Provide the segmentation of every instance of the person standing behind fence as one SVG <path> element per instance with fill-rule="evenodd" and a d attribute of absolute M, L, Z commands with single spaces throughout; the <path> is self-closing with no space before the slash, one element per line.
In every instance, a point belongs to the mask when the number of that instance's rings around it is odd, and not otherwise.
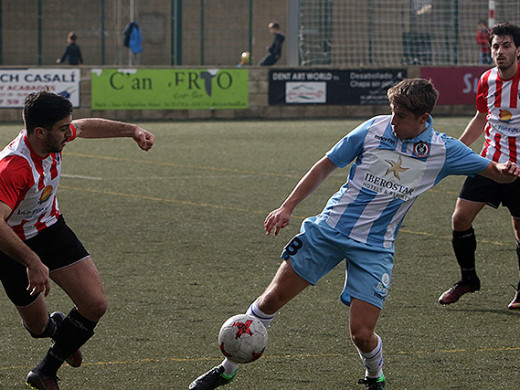
<path fill-rule="evenodd" d="M 70 65 L 83 65 L 83 59 L 81 53 L 80 47 L 76 44 L 77 36 L 74 32 L 69 32 L 67 37 L 68 45 L 62 57 L 57 59 L 56 61 L 58 64 L 62 63 L 67 60 Z"/>
<path fill-rule="evenodd" d="M 274 36 L 271 46 L 267 47 L 267 54 L 262 58 L 258 64 L 260 66 L 266 66 L 275 64 L 279 60 L 281 56 L 282 50 L 282 45 L 285 39 L 284 35 L 280 33 L 280 26 L 278 22 L 270 22 L 268 25 L 270 31 Z"/>
<path fill-rule="evenodd" d="M 479 47 L 480 52 L 479 53 L 479 64 L 492 64 L 491 57 L 491 51 L 489 41 L 490 36 L 489 31 L 487 24 L 485 20 L 481 19 L 478 23 L 479 29 L 476 34 L 476 41 Z"/>

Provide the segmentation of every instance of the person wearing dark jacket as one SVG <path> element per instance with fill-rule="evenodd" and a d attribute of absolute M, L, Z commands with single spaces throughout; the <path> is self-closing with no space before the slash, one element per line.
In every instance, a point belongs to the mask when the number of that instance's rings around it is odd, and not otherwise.
<path fill-rule="evenodd" d="M 264 66 L 273 65 L 278 61 L 281 56 L 282 49 L 282 45 L 285 39 L 284 35 L 280 33 L 280 27 L 279 23 L 275 22 L 271 22 L 268 26 L 270 31 L 274 36 L 273 42 L 272 42 L 271 46 L 267 47 L 267 53 L 260 61 L 257 65 Z"/>
<path fill-rule="evenodd" d="M 74 32 L 70 32 L 67 37 L 68 45 L 62 57 L 57 59 L 56 62 L 59 64 L 65 62 L 67 59 L 70 65 L 82 65 L 83 61 L 81 53 L 80 48 L 76 43 L 77 36 Z"/>

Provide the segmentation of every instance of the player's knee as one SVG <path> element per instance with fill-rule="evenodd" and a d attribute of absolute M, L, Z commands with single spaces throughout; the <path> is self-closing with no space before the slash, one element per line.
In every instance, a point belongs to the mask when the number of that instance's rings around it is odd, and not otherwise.
<path fill-rule="evenodd" d="M 372 342 L 373 332 L 366 328 L 358 328 L 354 330 L 351 330 L 351 334 L 350 336 L 352 341 L 357 348 L 363 351 L 370 348 L 370 343 Z"/>
<path fill-rule="evenodd" d="M 452 226 L 453 230 L 458 231 L 465 231 L 471 228 L 472 222 L 472 218 L 463 213 L 459 212 L 460 211 L 455 211 L 452 216 Z"/>
<path fill-rule="evenodd" d="M 90 320 L 97 322 L 106 312 L 108 308 L 108 304 L 107 300 L 105 296 L 96 299 L 81 307 L 78 307 L 79 312 L 85 317 Z"/>
<path fill-rule="evenodd" d="M 108 303 L 106 297 L 101 298 L 103 299 L 98 300 L 94 308 L 94 311 L 97 317 L 100 318 L 105 314 L 108 308 Z"/>

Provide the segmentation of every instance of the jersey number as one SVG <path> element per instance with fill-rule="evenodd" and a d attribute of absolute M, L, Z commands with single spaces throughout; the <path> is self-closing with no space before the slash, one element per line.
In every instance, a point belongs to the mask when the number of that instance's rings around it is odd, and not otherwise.
<path fill-rule="evenodd" d="M 294 237 L 290 243 L 285 247 L 286 252 L 290 255 L 292 256 L 296 254 L 298 251 L 303 245 L 302 241 L 297 237 Z"/>

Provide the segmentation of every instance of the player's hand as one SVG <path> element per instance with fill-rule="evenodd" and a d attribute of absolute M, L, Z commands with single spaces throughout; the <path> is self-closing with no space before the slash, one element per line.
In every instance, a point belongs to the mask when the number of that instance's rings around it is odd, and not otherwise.
<path fill-rule="evenodd" d="M 142 150 L 147 151 L 151 149 L 154 143 L 155 136 L 151 133 L 150 132 L 139 127 L 135 132 L 133 138 L 138 145 Z"/>
<path fill-rule="evenodd" d="M 280 230 L 285 227 L 289 225 L 291 213 L 284 208 L 280 207 L 270 213 L 266 218 L 264 224 L 264 228 L 266 232 L 266 235 L 269 235 L 274 227 L 274 235 L 277 236 Z"/>
<path fill-rule="evenodd" d="M 44 296 L 47 296 L 49 292 L 51 287 L 49 277 L 49 269 L 39 260 L 34 262 L 26 268 L 27 275 L 29 283 L 27 287 L 27 291 L 29 291 L 31 296 L 35 295 L 38 293 L 44 293 Z"/>
<path fill-rule="evenodd" d="M 517 164 L 510 161 L 507 161 L 504 165 L 504 171 L 508 174 L 516 177 L 520 177 L 520 168 Z"/>

